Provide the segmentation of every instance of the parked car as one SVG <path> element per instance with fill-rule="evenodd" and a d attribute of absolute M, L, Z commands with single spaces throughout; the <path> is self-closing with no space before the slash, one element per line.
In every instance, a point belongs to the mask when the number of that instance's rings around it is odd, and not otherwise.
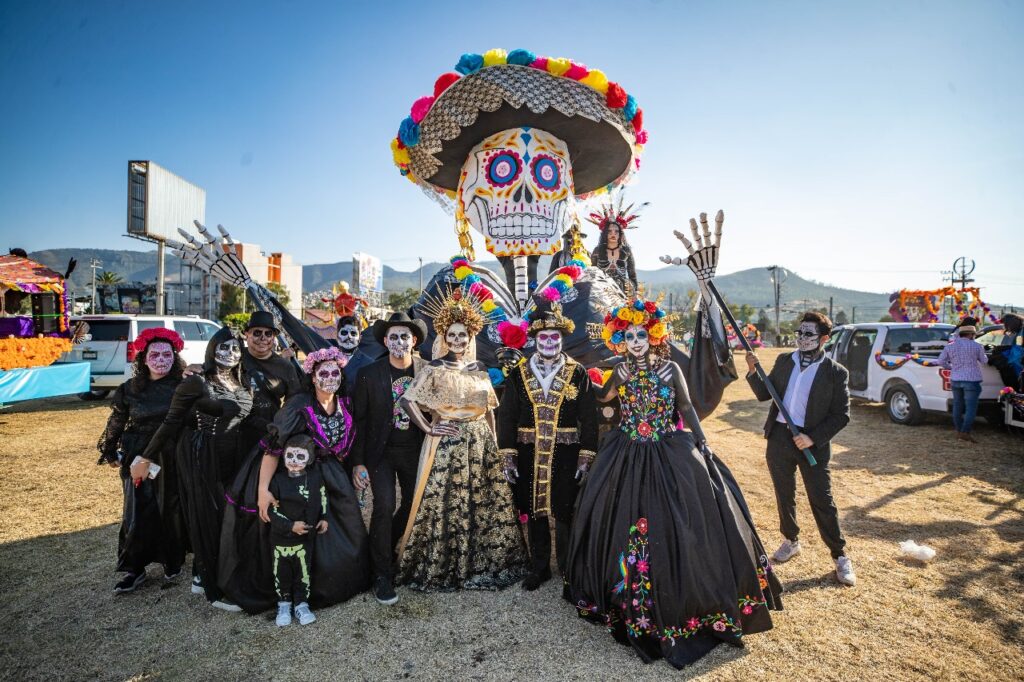
<path fill-rule="evenodd" d="M 824 350 L 828 355 L 848 369 L 851 397 L 885 404 L 891 421 L 901 424 L 910 425 L 921 423 L 926 412 L 952 414 L 952 395 L 949 371 L 936 366 L 924 366 L 921 362 L 935 361 L 950 339 L 955 327 L 949 324 L 897 323 L 880 323 L 845 324 L 835 328 Z M 978 413 L 985 415 L 999 409 L 998 400 L 1002 383 L 995 369 L 986 365 L 982 370 L 983 380 Z"/>
<path fill-rule="evenodd" d="M 187 363 L 203 363 L 207 342 L 220 328 L 220 324 L 194 316 L 174 316 L 104 314 L 71 317 L 72 329 L 79 322 L 85 322 L 85 341 L 73 346 L 71 351 L 62 355 L 58 362 L 89 362 L 91 366 L 90 392 L 79 395 L 86 400 L 100 400 L 131 376 L 131 364 L 135 356 L 131 344 L 144 329 L 161 327 L 175 330 L 182 338 L 185 343 L 181 355 Z"/>

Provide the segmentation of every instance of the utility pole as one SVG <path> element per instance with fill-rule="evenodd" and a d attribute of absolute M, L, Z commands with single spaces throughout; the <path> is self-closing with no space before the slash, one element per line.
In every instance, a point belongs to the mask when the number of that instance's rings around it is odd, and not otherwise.
<path fill-rule="evenodd" d="M 851 323 L 852 324 L 856 323 L 856 306 L 852 306 Z"/>
<path fill-rule="evenodd" d="M 91 258 L 89 267 L 92 269 L 92 297 L 90 311 L 91 315 L 96 313 L 96 270 L 102 267 L 102 262 L 94 258 Z"/>
<path fill-rule="evenodd" d="M 419 265 L 419 287 L 421 294 L 423 291 L 423 261 L 422 257 L 418 257 Z"/>
<path fill-rule="evenodd" d="M 829 313 L 828 315 L 830 320 L 833 319 L 833 296 L 830 296 L 829 303 Z"/>
<path fill-rule="evenodd" d="M 776 265 L 765 268 L 772 273 L 770 279 L 773 286 L 774 296 L 775 329 L 777 346 L 781 337 L 780 318 L 780 310 L 781 288 L 782 283 L 785 278 L 785 270 Z M 779 270 L 783 273 L 781 277 L 779 274 Z"/>

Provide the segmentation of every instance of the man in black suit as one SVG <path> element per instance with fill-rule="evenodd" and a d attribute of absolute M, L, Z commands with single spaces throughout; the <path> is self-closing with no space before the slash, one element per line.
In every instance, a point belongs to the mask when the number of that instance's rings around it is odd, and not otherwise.
<path fill-rule="evenodd" d="M 424 435 L 410 420 L 399 402 L 415 376 L 416 360 L 412 352 L 426 337 L 426 326 L 422 321 L 410 319 L 405 313 L 395 313 L 386 321 L 378 321 L 372 329 L 377 340 L 389 349 L 389 355 L 363 367 L 357 374 L 353 405 L 356 434 L 351 454 L 353 486 L 360 491 L 371 488 L 373 495 L 373 506 L 369 531 L 372 567 L 375 575 L 374 596 L 380 604 L 394 604 L 398 599 L 392 584 L 394 568 L 394 548 L 401 537 L 409 518 L 421 447 Z M 396 477 L 401 490 L 401 503 L 396 512 Z"/>
<path fill-rule="evenodd" d="M 849 423 L 848 371 L 825 355 L 822 349 L 829 338 L 833 324 L 824 314 L 808 311 L 803 316 L 796 334 L 797 352 L 779 356 L 768 377 L 778 392 L 800 434 L 794 438 L 787 428 L 775 403 L 771 406 L 765 426 L 767 463 L 775 491 L 780 519 L 780 530 L 785 539 L 772 558 L 780 564 L 800 554 L 799 529 L 796 518 L 796 486 L 795 471 L 799 468 L 818 530 L 836 563 L 836 576 L 841 583 L 854 586 L 856 579 L 851 560 L 846 556 L 845 543 L 832 494 L 829 464 L 831 455 L 830 440 Z M 746 359 L 749 370 L 746 378 L 759 401 L 770 401 L 770 394 L 755 370 L 758 361 L 755 354 L 748 352 Z M 812 467 L 801 451 L 808 447 L 818 462 Z"/>

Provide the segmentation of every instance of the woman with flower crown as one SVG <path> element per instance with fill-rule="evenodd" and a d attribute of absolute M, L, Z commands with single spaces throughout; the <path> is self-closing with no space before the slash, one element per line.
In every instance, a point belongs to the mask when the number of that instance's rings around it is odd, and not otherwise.
<path fill-rule="evenodd" d="M 567 595 L 581 616 L 606 625 L 618 641 L 631 644 L 645 662 L 664 656 L 676 668 L 692 663 L 723 642 L 742 647 L 740 637 L 772 628 L 769 610 L 781 609 L 781 585 L 774 575 L 740 489 L 728 468 L 708 447 L 679 366 L 666 356 L 669 328 L 657 303 L 638 299 L 607 314 L 601 338 L 618 354 L 624 357 L 597 395 L 602 401 L 617 393 L 621 404 L 621 424 L 604 439 L 580 496 L 570 539 L 566 573 Z"/>
<path fill-rule="evenodd" d="M 269 485 L 275 471 L 284 468 L 282 455 L 289 437 L 299 434 L 309 435 L 315 445 L 314 455 L 328 495 L 328 524 L 325 532 L 316 534 L 313 540 L 309 605 L 316 609 L 342 602 L 367 589 L 370 583 L 369 544 L 356 493 L 343 466 L 355 436 L 350 397 L 346 393 L 344 370 L 348 357 L 336 347 L 309 352 L 303 361 L 304 390 L 288 398 L 269 425 L 266 436 L 227 491 L 229 506 L 224 518 L 220 572 L 223 588 L 236 604 L 249 613 L 258 613 L 271 608 L 277 603 L 271 559 L 273 555 L 269 521 L 258 506 L 261 492 L 269 496 Z"/>
<path fill-rule="evenodd" d="M 418 373 L 400 401 L 411 421 L 426 433 L 409 522 L 399 547 L 400 559 L 398 581 L 420 591 L 446 591 L 460 589 L 499 590 L 521 579 L 527 571 L 527 553 L 515 512 L 512 492 L 504 476 L 496 439 L 494 410 L 498 404 L 487 369 L 475 359 L 476 337 L 486 322 L 473 299 L 454 293 L 429 305 L 436 334 L 431 362 Z"/>

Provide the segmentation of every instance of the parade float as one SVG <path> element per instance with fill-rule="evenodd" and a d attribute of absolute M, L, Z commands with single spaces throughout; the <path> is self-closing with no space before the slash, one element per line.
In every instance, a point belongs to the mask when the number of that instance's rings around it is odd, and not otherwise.
<path fill-rule="evenodd" d="M 967 287 L 960 289 L 950 286 L 929 290 L 917 290 L 901 289 L 890 296 L 890 314 L 894 321 L 936 323 L 950 311 L 957 322 L 967 315 L 983 321 L 998 324 L 1000 319 L 992 313 L 991 307 L 982 300 L 979 287 Z"/>
<path fill-rule="evenodd" d="M 82 393 L 89 390 L 90 368 L 88 363 L 54 364 L 60 356 L 71 349 L 73 334 L 68 315 L 68 300 L 64 276 L 30 259 L 15 255 L 0 256 L 0 404 L 59 395 Z"/>

